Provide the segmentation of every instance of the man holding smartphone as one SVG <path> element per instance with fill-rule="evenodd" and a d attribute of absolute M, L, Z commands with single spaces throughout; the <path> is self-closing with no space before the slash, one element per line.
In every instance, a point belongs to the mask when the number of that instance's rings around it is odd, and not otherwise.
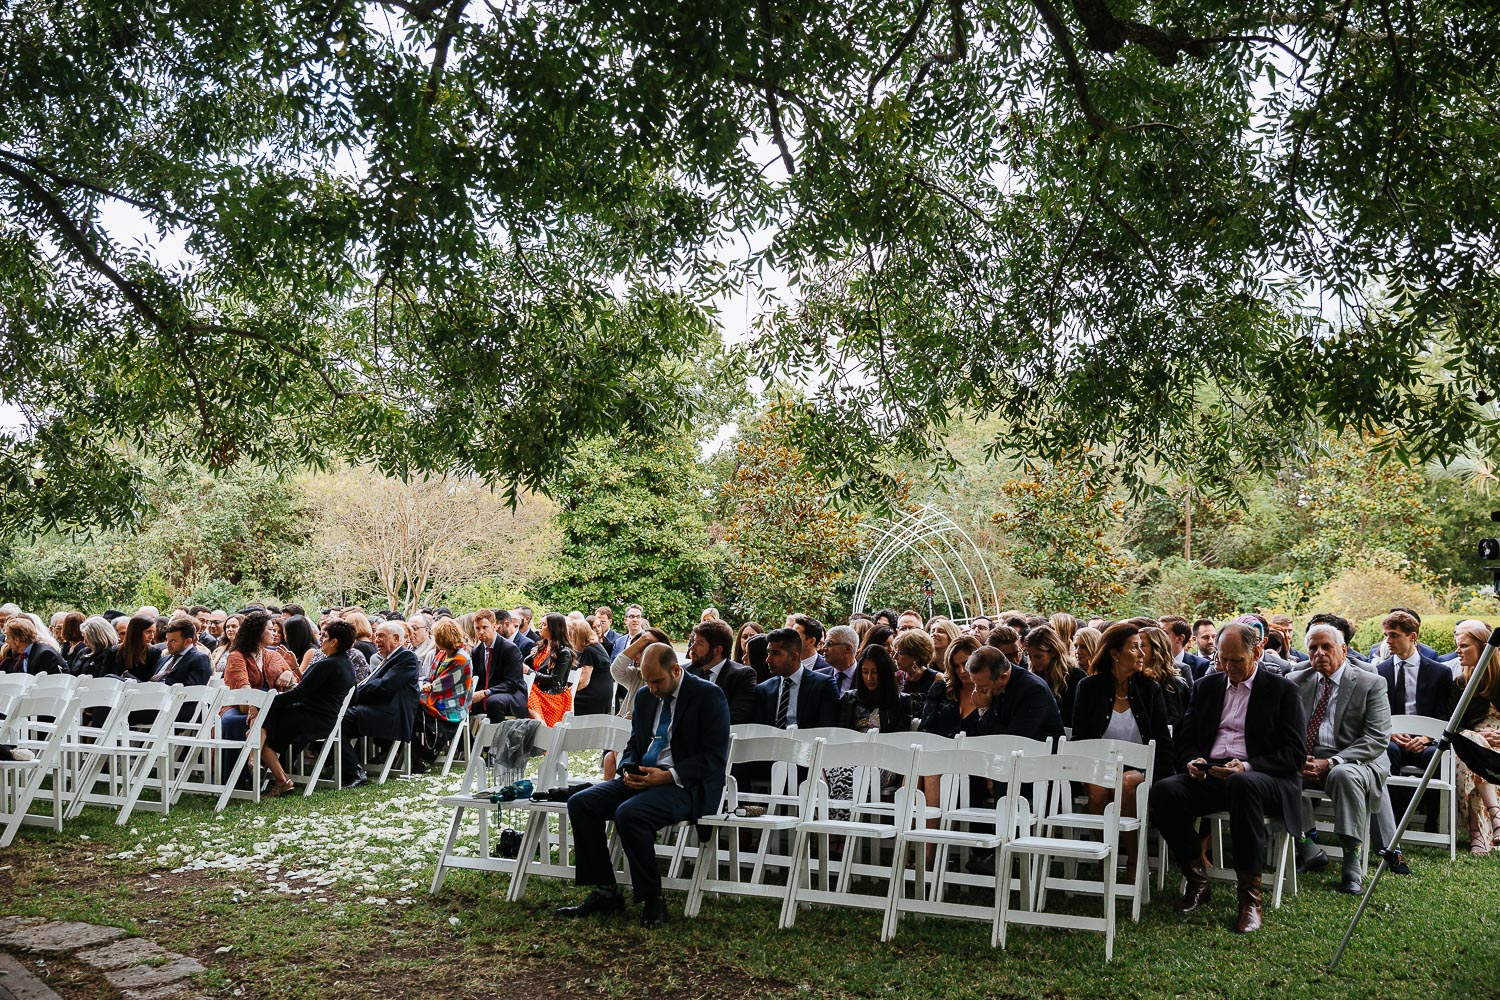
<path fill-rule="evenodd" d="M 1237 875 L 1239 911 L 1233 930 L 1250 934 L 1261 926 L 1261 881 L 1266 845 L 1265 819 L 1291 817 L 1294 824 L 1301 818 L 1301 772 L 1306 759 L 1304 710 L 1296 686 L 1284 678 L 1256 667 L 1264 649 L 1260 631 L 1242 623 L 1229 623 L 1216 636 L 1217 671 L 1207 674 L 1193 686 L 1192 702 L 1174 736 L 1180 773 L 1154 783 L 1150 796 L 1151 823 L 1163 834 L 1187 882 L 1178 912 L 1191 912 L 1210 899 L 1209 881 L 1202 860 L 1196 822 L 1207 813 L 1229 811 L 1233 863 Z"/>
<path fill-rule="evenodd" d="M 618 777 L 592 786 L 568 798 L 568 812 L 574 835 L 577 883 L 594 889 L 580 905 L 559 908 L 559 915 L 574 917 L 623 912 L 625 905 L 608 851 L 605 825 L 613 821 L 629 864 L 635 899 L 643 905 L 642 927 L 656 928 L 667 920 L 655 850 L 656 831 L 679 822 L 694 821 L 720 806 L 730 737 L 730 714 L 725 694 L 715 683 L 684 673 L 670 644 L 654 643 L 645 649 L 641 662 L 642 684 L 635 697 L 630 740 L 621 756 Z"/>

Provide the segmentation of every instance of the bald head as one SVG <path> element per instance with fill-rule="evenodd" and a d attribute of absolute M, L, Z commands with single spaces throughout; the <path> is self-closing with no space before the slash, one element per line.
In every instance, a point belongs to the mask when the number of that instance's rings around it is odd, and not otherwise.
<path fill-rule="evenodd" d="M 641 673 L 643 682 L 659 700 L 675 695 L 681 679 L 682 671 L 675 652 L 671 646 L 665 643 L 651 643 L 642 654 L 641 665 Z"/>

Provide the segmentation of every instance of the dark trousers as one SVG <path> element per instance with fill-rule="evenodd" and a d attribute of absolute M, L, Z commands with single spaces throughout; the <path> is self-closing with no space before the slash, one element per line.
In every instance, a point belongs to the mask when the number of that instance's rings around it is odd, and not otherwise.
<path fill-rule="evenodd" d="M 517 718 L 524 719 L 529 717 L 526 691 L 494 693 L 486 698 L 483 708 L 490 721 L 500 722 L 508 718 Z"/>
<path fill-rule="evenodd" d="M 1245 772 L 1223 780 L 1210 777 L 1198 781 L 1186 774 L 1177 774 L 1154 783 L 1150 795 L 1151 822 L 1162 834 L 1180 866 L 1199 856 L 1201 845 L 1197 829 L 1197 820 L 1210 813 L 1225 811 L 1229 812 L 1233 867 L 1238 872 L 1259 875 L 1263 870 L 1267 836 L 1264 822 L 1267 817 L 1279 817 L 1281 810 L 1281 790 L 1275 779 L 1263 773 Z"/>
<path fill-rule="evenodd" d="M 1425 771 L 1437 749 L 1437 744 L 1433 744 L 1418 753 L 1409 753 L 1392 741 L 1388 744 L 1388 758 L 1393 775 L 1400 774 L 1402 767 L 1414 767 Z M 1439 799 L 1436 792 L 1430 791 L 1423 798 L 1421 805 L 1426 814 L 1424 829 L 1431 833 L 1436 830 L 1439 814 Z M 1404 813 L 1414 789 L 1394 785 L 1390 790 L 1393 810 L 1398 817 Z"/>
<path fill-rule="evenodd" d="M 613 820 L 629 865 L 636 900 L 640 902 L 661 897 L 662 891 L 655 850 L 656 832 L 662 828 L 691 818 L 691 800 L 687 791 L 674 784 L 661 785 L 638 792 L 630 789 L 619 779 L 596 784 L 573 795 L 568 800 L 568 813 L 572 826 L 576 857 L 576 880 L 578 884 L 610 888 L 616 885 L 614 869 L 609 857 L 606 824 Z"/>

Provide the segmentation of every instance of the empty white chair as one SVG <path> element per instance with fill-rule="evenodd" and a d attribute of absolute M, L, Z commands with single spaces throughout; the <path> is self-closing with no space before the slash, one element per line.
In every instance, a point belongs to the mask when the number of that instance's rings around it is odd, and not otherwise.
<path fill-rule="evenodd" d="M 834 767 L 873 767 L 904 774 L 909 772 L 916 749 L 868 741 L 831 744 L 820 738 L 815 741 L 810 796 L 803 808 L 803 818 L 797 826 L 780 925 L 783 929 L 793 927 L 798 906 L 807 903 L 824 903 L 884 910 L 886 895 L 859 894 L 852 891 L 852 853 L 860 840 L 891 842 L 903 831 L 914 827 L 920 794 L 905 786 L 897 792 L 897 808 L 887 822 L 833 818 L 832 813 L 847 807 L 830 799 L 826 783 L 816 778 L 821 771 Z M 829 838 L 844 837 L 844 858 L 836 887 L 830 887 L 828 870 Z M 811 852 L 814 844 L 821 844 L 822 888 L 811 885 Z"/>
<path fill-rule="evenodd" d="M 57 775 L 63 749 L 78 710 L 70 692 L 27 693 L 15 701 L 5 719 L 0 722 L 0 743 L 26 748 L 34 754 L 33 761 L 0 761 L 0 849 L 10 846 L 23 823 L 47 825 L 61 832 L 64 816 L 62 784 Z M 32 814 L 31 809 L 49 778 L 51 811 L 47 814 Z M 38 726 L 44 719 L 52 720 L 45 728 Z"/>
<path fill-rule="evenodd" d="M 1150 790 L 1154 779 L 1155 740 L 1145 744 L 1109 739 L 1070 741 L 1065 739 L 1059 744 L 1058 753 L 1095 757 L 1106 760 L 1116 756 L 1125 767 L 1139 770 L 1144 775 L 1134 792 L 1134 816 L 1118 815 L 1118 827 L 1121 834 L 1137 834 L 1137 860 L 1133 883 L 1117 887 L 1117 894 L 1132 901 L 1132 920 L 1138 922 L 1143 904 L 1149 897 L 1149 847 L 1146 823 Z M 1059 783 L 1053 785 L 1053 800 L 1041 822 L 1044 830 L 1066 834 L 1081 830 L 1101 831 L 1104 824 L 1103 816 L 1082 811 L 1073 807 L 1070 786 Z M 1102 884 L 1074 880 L 1058 886 L 1068 891 L 1079 892 L 1102 891 Z M 1169 861 L 1164 847 L 1160 858 L 1163 865 Z"/>
<path fill-rule="evenodd" d="M 742 800 L 733 768 L 738 765 L 757 763 L 781 764 L 795 778 L 799 770 L 812 767 L 815 746 L 773 727 L 758 727 L 769 729 L 775 735 L 747 736 L 732 731 L 724 792 L 718 811 L 700 818 L 697 825 L 710 831 L 707 839 L 700 845 L 684 913 L 688 918 L 698 915 L 705 892 L 782 898 L 786 887 L 764 882 L 770 844 L 773 836 L 794 830 L 803 817 L 801 806 L 809 801 L 815 781 L 810 779 L 803 786 L 797 807 Z M 742 831 L 757 837 L 749 882 L 743 879 L 740 843 Z M 719 879 L 721 836 L 727 833 L 728 879 Z M 753 805 L 763 810 L 761 815 L 735 815 L 745 805 Z"/>
<path fill-rule="evenodd" d="M 1115 922 L 1115 866 L 1118 849 L 1118 809 L 1123 787 L 1123 767 L 1116 758 L 1110 760 L 1067 754 L 1036 756 L 1017 755 L 1012 758 L 1013 767 L 1007 793 L 1010 803 L 1007 813 L 1010 826 L 1001 846 L 997 874 L 1007 881 L 1016 863 L 1020 861 L 1021 897 L 1026 909 L 1011 908 L 1009 886 L 1000 895 L 1000 906 L 992 941 L 1004 949 L 1009 923 L 1104 931 L 1106 961 L 1112 957 Z M 1115 796 L 1105 811 L 1099 841 L 1024 833 L 1018 822 L 1022 818 L 1021 791 L 1024 785 L 1047 786 L 1057 782 L 1081 782 L 1112 788 Z M 1103 869 L 1103 917 L 1093 917 L 1045 911 L 1051 864 L 1054 859 L 1099 863 Z M 1033 797 L 1041 803 L 1049 800 L 1047 788 L 1037 787 Z M 1027 862 L 1034 858 L 1036 862 L 1035 891 L 1031 885 L 1031 867 Z"/>

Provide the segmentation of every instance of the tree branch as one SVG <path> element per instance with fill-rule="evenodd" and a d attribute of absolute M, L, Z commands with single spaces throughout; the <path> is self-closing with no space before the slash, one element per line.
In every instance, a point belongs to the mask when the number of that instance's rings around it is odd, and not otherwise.
<path fill-rule="evenodd" d="M 90 181 L 57 172 L 36 159 L 0 148 L 0 157 L 26 166 L 56 183 L 64 186 L 82 188 L 111 199 L 116 200 L 187 225 L 195 224 L 195 220 L 176 210 L 141 200 Z"/>
<path fill-rule="evenodd" d="M 962 0 L 949 0 L 948 4 L 951 21 L 950 30 L 950 46 L 948 50 L 931 56 L 923 62 L 908 89 L 908 99 L 912 96 L 935 67 L 952 65 L 967 57 L 968 48 Z"/>
<path fill-rule="evenodd" d="M 459 27 L 463 12 L 469 0 L 453 0 L 434 41 L 434 57 L 427 84 L 424 102 L 429 109 L 436 99 L 451 45 Z"/>
<path fill-rule="evenodd" d="M 924 25 L 932 7 L 933 0 L 923 0 L 911 24 L 880 68 L 871 78 L 867 87 L 867 99 L 872 101 L 877 86 L 891 71 L 905 52 L 915 41 Z"/>
<path fill-rule="evenodd" d="M 1081 110 L 1096 137 L 1112 128 L 1112 123 L 1094 106 L 1086 76 L 1073 44 L 1071 34 L 1059 11 L 1050 0 L 1034 0 L 1034 5 L 1055 42 L 1065 65 L 1068 78 L 1073 87 Z"/>
<path fill-rule="evenodd" d="M 764 88 L 764 92 L 772 138 L 779 150 L 784 167 L 789 175 L 794 174 L 796 168 L 786 140 L 775 92 L 768 79 Z M 759 0 L 758 6 L 761 32 L 768 57 L 772 38 L 773 24 L 769 0 Z M 762 58 L 763 71 L 769 62 L 769 58 Z"/>

